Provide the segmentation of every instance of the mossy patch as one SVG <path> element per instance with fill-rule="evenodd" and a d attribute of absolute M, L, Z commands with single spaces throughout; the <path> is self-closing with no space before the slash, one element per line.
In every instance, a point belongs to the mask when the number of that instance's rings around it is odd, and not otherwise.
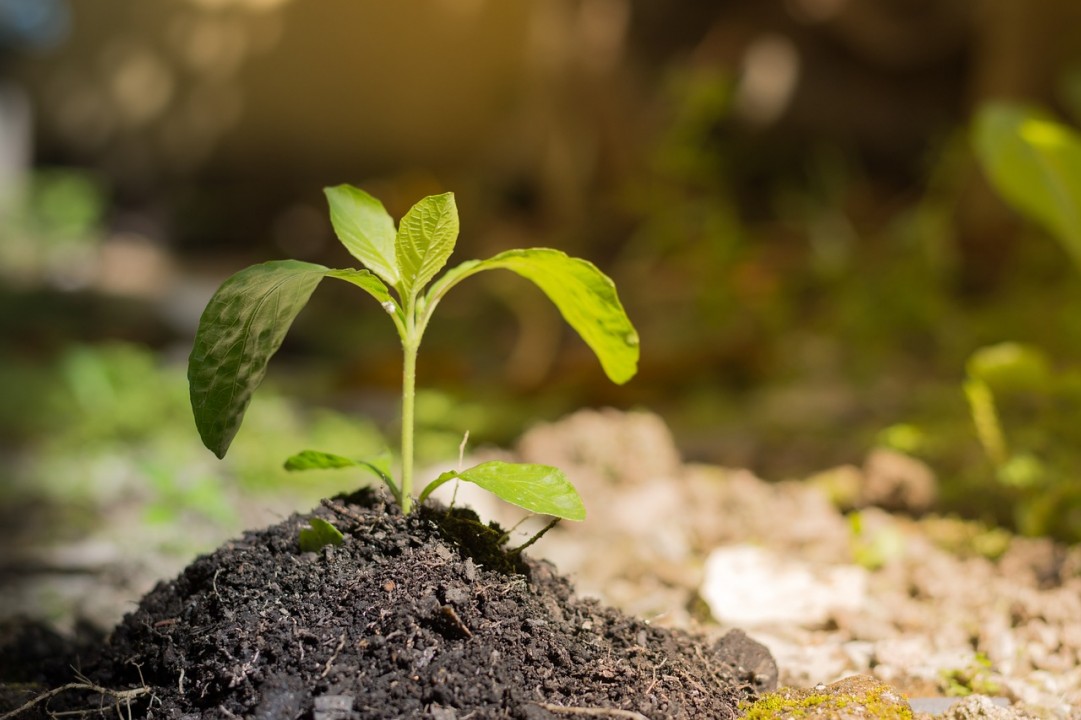
<path fill-rule="evenodd" d="M 800 720 L 812 718 L 826 718 L 841 720 L 871 719 L 878 720 L 912 720 L 913 712 L 902 696 L 890 686 L 867 676 L 853 676 L 827 686 L 818 686 L 812 689 L 785 688 L 763 695 L 755 702 L 741 705 L 744 720 Z"/>

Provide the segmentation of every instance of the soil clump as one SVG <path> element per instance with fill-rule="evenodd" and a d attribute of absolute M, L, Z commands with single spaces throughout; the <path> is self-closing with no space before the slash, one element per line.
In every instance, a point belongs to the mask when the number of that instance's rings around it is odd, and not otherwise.
<path fill-rule="evenodd" d="M 307 514 L 246 534 L 197 559 L 174 580 L 161 583 L 127 616 L 103 645 L 68 648 L 69 658 L 80 663 L 78 676 L 61 669 L 54 640 L 37 638 L 38 645 L 49 648 L 50 664 L 22 663 L 20 677 L 4 677 L 10 683 L 0 699 L 0 710 L 11 710 L 41 692 L 41 685 L 16 688 L 11 679 L 44 683 L 54 688 L 77 679 L 97 690 L 75 688 L 50 698 L 19 717 L 44 716 L 51 710 L 93 709 L 93 714 L 182 719 L 312 718 L 313 720 L 352 720 L 361 718 L 519 718 L 523 720 L 584 716 L 635 718 L 736 718 L 740 702 L 776 687 L 777 667 L 768 650 L 736 629 L 711 642 L 676 629 L 662 629 L 576 595 L 548 562 L 535 561 L 506 548 L 506 533 L 480 522 L 471 510 L 426 508 L 404 517 L 384 494 L 369 490 L 326 503 L 312 514 L 332 522 L 346 535 L 342 544 L 306 554 L 299 550 L 298 530 L 307 526 Z"/>

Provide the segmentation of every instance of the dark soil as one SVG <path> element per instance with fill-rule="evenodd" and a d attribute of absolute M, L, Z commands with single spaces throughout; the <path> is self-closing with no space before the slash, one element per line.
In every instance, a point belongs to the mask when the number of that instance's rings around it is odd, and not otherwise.
<path fill-rule="evenodd" d="M 776 686 L 777 668 L 767 649 L 735 630 L 712 644 L 681 632 L 658 628 L 577 596 L 551 566 L 505 549 L 502 531 L 481 524 L 470 511 L 424 509 L 405 518 L 378 493 L 366 492 L 329 503 L 315 512 L 345 532 L 345 543 L 302 554 L 296 539 L 308 516 L 296 516 L 268 529 L 251 532 L 192 563 L 176 580 L 159 584 L 102 644 L 60 647 L 57 638 L 26 628 L 8 640 L 0 670 L 6 679 L 0 710 L 9 710 L 51 688 L 77 681 L 98 686 L 98 691 L 71 689 L 53 695 L 19 717 L 65 710 L 150 718 L 309 718 L 316 720 L 375 718 L 690 718 L 735 718 L 739 702 Z M 20 642 L 22 658 L 11 653 Z M 102 688 L 127 694 L 101 694 Z"/>

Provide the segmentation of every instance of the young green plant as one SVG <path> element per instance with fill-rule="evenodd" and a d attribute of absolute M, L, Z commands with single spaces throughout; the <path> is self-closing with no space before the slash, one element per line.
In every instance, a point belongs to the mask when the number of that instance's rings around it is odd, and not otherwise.
<path fill-rule="evenodd" d="M 548 248 L 508 250 L 485 260 L 466 261 L 439 276 L 455 246 L 460 225 L 453 193 L 424 197 L 403 216 L 397 228 L 380 201 L 358 188 L 343 185 L 326 189 L 332 224 L 339 240 L 364 267 L 360 269 L 336 269 L 297 260 L 271 261 L 249 267 L 228 278 L 212 297 L 201 318 L 189 362 L 188 374 L 193 412 L 202 440 L 219 458 L 224 456 L 241 424 L 252 395 L 264 377 L 269 359 L 279 348 L 289 327 L 323 278 L 330 277 L 350 283 L 374 298 L 388 315 L 398 333 L 403 351 L 400 477 L 396 483 L 386 462 L 355 459 L 310 449 L 288 458 L 285 466 L 292 470 L 359 467 L 380 477 L 406 514 L 413 508 L 415 382 L 418 349 L 433 312 L 449 291 L 464 279 L 485 270 L 507 269 L 529 280 L 542 290 L 597 356 L 605 373 L 614 382 L 622 384 L 635 375 L 639 353 L 638 336 L 619 300 L 614 283 L 591 263 Z M 586 512 L 577 492 L 561 471 L 551 466 L 491 461 L 463 470 L 445 472 L 425 486 L 418 499 L 422 503 L 435 488 L 453 478 L 471 482 L 524 509 L 565 519 L 583 520 Z"/>

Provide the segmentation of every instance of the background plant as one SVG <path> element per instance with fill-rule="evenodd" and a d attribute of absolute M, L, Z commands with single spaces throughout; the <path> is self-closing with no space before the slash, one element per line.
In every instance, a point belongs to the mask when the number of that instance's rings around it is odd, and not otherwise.
<path fill-rule="evenodd" d="M 1071 540 L 1081 539 L 1081 494 L 1077 482 L 1081 464 L 1072 449 L 1078 446 L 1077 422 L 1081 415 L 1081 376 L 1075 371 L 1055 372 L 1043 351 L 1031 345 L 1007 342 L 981 348 L 969 358 L 964 390 L 978 438 L 998 482 L 1016 497 L 1014 520 L 1020 530 L 1033 535 L 1051 534 Z M 978 160 L 998 193 L 1015 209 L 1044 228 L 1065 250 L 1081 270 L 1081 136 L 1036 107 L 1014 104 L 990 104 L 982 108 L 975 121 L 973 140 Z"/>
<path fill-rule="evenodd" d="M 394 482 L 386 462 L 308 450 L 289 458 L 285 467 L 295 470 L 359 467 L 374 473 L 387 485 L 405 513 L 411 510 L 413 497 L 416 356 L 434 310 L 449 290 L 467 277 L 488 269 L 508 269 L 538 285 L 595 353 L 609 379 L 622 384 L 637 372 L 638 337 L 619 300 L 613 282 L 587 261 L 547 248 L 504 251 L 486 260 L 464 262 L 435 279 L 453 252 L 460 226 L 453 193 L 426 197 L 411 208 L 396 226 L 379 201 L 358 188 L 344 185 L 326 189 L 332 224 L 339 239 L 365 269 L 331 269 L 321 265 L 293 260 L 272 261 L 252 266 L 233 275 L 215 292 L 201 318 L 189 364 L 189 380 L 194 417 L 205 446 L 223 458 L 240 426 L 253 393 L 263 379 L 269 359 L 278 350 L 289 327 L 323 278 L 333 277 L 355 285 L 373 297 L 393 321 L 403 348 L 401 459 L 400 482 Z M 549 466 L 492 462 L 442 474 L 421 491 L 422 502 L 434 488 L 454 478 L 472 482 L 527 510 L 569 519 L 584 519 L 585 512 L 579 496 L 562 472 Z"/>

